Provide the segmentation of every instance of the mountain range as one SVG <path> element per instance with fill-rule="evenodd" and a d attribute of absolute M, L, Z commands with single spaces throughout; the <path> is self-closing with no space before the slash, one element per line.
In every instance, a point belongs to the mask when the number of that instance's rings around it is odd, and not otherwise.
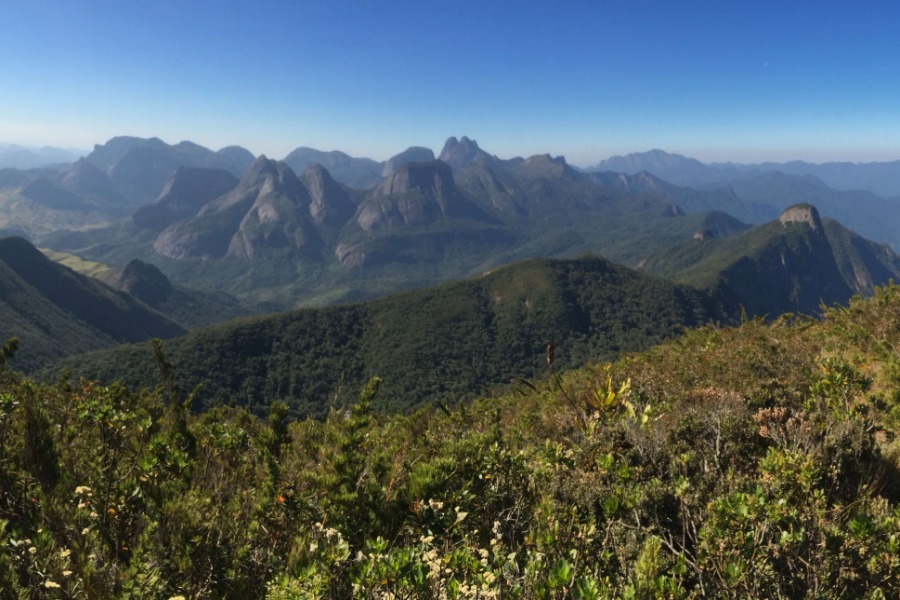
<path fill-rule="evenodd" d="M 843 162 L 810 163 L 803 161 L 748 163 L 703 163 L 695 159 L 655 149 L 650 151 L 611 157 L 599 162 L 588 171 L 611 171 L 629 174 L 648 172 L 674 184 L 694 187 L 721 184 L 735 179 L 774 171 L 787 175 L 810 176 L 837 190 L 864 190 L 883 197 L 900 196 L 900 160 L 894 161 L 861 163 Z"/>
<path fill-rule="evenodd" d="M 347 386 L 355 390 L 373 375 L 383 377 L 392 410 L 407 410 L 432 401 L 454 402 L 517 377 L 533 377 L 543 371 L 547 343 L 555 344 L 558 367 L 566 368 L 648 346 L 687 328 L 708 322 L 735 323 L 742 314 L 775 317 L 787 312 L 817 314 L 824 305 L 844 303 L 900 276 L 900 260 L 889 247 L 862 239 L 833 220 L 822 220 L 814 206 L 800 205 L 788 208 L 778 219 L 757 227 L 742 227 L 726 214 L 710 214 L 704 229 L 687 242 L 656 254 L 641 265 L 644 273 L 664 273 L 685 285 L 679 285 L 593 257 L 562 261 L 542 259 L 516 263 L 472 279 L 350 305 L 292 311 L 197 329 L 166 344 L 182 390 L 202 386 L 195 409 L 226 399 L 260 412 L 273 400 L 284 400 L 301 415 L 322 416 Z M 121 378 L 132 385 L 152 385 L 156 378 L 150 345 L 142 344 L 84 355 L 61 362 L 48 376 L 67 368 L 103 382 Z"/>
<path fill-rule="evenodd" d="M 538 256 L 572 256 L 589 250 L 627 263 L 643 256 L 648 245 L 654 249 L 690 236 L 702 221 L 702 216 L 686 216 L 672 199 L 658 193 L 637 193 L 614 188 L 570 167 L 564 160 L 546 155 L 505 161 L 482 151 L 474 140 L 450 138 L 437 159 L 403 162 L 405 158 L 429 158 L 428 150 L 413 148 L 380 166 L 380 183 L 365 191 L 340 183 L 323 164 L 314 164 L 298 174 L 288 163 L 258 156 L 238 179 L 225 169 L 181 166 L 172 171 L 154 202 L 137 208 L 129 219 L 80 232 L 60 231 L 41 236 L 41 244 L 109 264 L 125 264 L 134 257 L 156 265 L 177 283 L 222 290 L 266 309 L 363 298 L 471 275 L 497 265 Z M 97 148 L 94 162 L 121 154 Z"/>
<path fill-rule="evenodd" d="M 672 244 L 684 243 L 706 227 L 707 212 L 726 213 L 747 224 L 761 224 L 776 218 L 787 207 L 800 202 L 815 204 L 826 218 L 834 218 L 866 238 L 900 247 L 900 213 L 897 202 L 863 191 L 838 191 L 813 177 L 712 166 L 659 151 L 611 159 L 599 166 L 621 170 L 583 172 L 550 155 L 503 159 L 482 150 L 472 138 L 449 138 L 436 159 L 428 148 L 412 147 L 383 162 L 300 147 L 283 162 L 253 155 L 235 146 L 214 152 L 186 141 L 171 147 L 157 139 L 114 138 L 77 163 L 56 171 L 0 171 L 0 216 L 4 197 L 21 212 L 27 208 L 42 220 L 42 233 L 29 231 L 43 245 L 122 267 L 135 258 L 155 265 L 177 284 L 230 293 L 256 312 L 356 300 L 472 275 L 501 264 L 539 256 L 564 257 L 591 251 L 633 267 Z M 683 187 L 641 169 L 654 170 L 678 180 L 713 173 L 735 177 L 727 182 Z M 151 193 L 156 194 L 152 202 L 134 205 Z M 8 224 L 7 232 L 29 234 Z"/>
<path fill-rule="evenodd" d="M 88 152 L 72 149 L 65 149 L 47 146 L 32 148 L 14 144 L 0 143 L 0 168 L 29 169 L 47 167 L 76 161 L 79 157 L 84 156 Z"/>

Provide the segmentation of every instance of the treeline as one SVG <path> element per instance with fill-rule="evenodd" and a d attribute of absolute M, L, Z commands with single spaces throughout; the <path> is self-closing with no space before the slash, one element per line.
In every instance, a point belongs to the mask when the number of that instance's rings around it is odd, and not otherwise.
<path fill-rule="evenodd" d="M 736 328 L 704 327 L 645 353 L 536 381 L 521 380 L 508 395 L 473 402 L 447 412 L 433 407 L 405 416 L 383 416 L 377 378 L 362 388 L 353 404 L 336 406 L 323 420 L 291 421 L 284 404 L 273 403 L 265 422 L 241 408 L 220 407 L 192 416 L 168 375 L 168 358 L 156 354 L 164 385 L 151 393 L 82 381 L 42 386 L 4 368 L 0 373 L 0 598 L 174 598 L 463 598 L 745 598 L 750 597 L 887 598 L 900 591 L 900 443 L 896 437 L 900 423 L 900 288 L 891 287 L 843 308 L 828 310 L 821 322 L 786 318 L 769 325 L 755 320 Z"/>

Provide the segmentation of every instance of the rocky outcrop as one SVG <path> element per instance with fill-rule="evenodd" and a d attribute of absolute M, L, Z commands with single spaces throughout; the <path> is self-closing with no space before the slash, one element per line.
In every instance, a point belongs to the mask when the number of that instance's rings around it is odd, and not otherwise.
<path fill-rule="evenodd" d="M 404 165 L 375 190 L 371 198 L 361 206 L 357 214 L 356 221 L 360 228 L 366 231 L 391 228 L 403 225 L 422 225 L 447 216 L 461 216 L 478 210 L 458 191 L 449 166 L 440 160 L 423 163 L 408 163 Z"/>
<path fill-rule="evenodd" d="M 367 254 L 360 246 L 351 244 L 339 244 L 335 251 L 335 257 L 342 266 L 350 269 L 363 267 L 366 263 Z"/>
<path fill-rule="evenodd" d="M 342 186 L 333 179 L 329 171 L 317 163 L 305 171 L 302 178 L 311 198 L 310 215 L 314 223 L 318 226 L 323 226 L 335 229 L 342 227 L 352 218 L 356 210 L 356 206 L 349 194 Z"/>
<path fill-rule="evenodd" d="M 479 148 L 477 143 L 464 135 L 459 141 L 456 137 L 451 137 L 446 141 L 441 153 L 439 159 L 449 165 L 452 170 L 456 171 L 475 164 L 488 165 L 495 163 L 496 159 Z"/>
<path fill-rule="evenodd" d="M 815 231 L 821 232 L 822 228 L 822 222 L 817 209 L 813 206 L 809 204 L 799 204 L 790 207 L 785 210 L 779 218 L 779 222 L 783 225 L 794 223 L 804 223 L 808 225 Z"/>
<path fill-rule="evenodd" d="M 252 164 L 244 178 L 235 190 L 204 205 L 194 218 L 176 223 L 165 229 L 153 244 L 158 253 L 174 258 L 229 256 L 239 258 L 251 258 L 296 252 L 313 255 L 321 250 L 322 242 L 310 217 L 311 197 L 305 186 L 287 165 L 261 156 Z"/>

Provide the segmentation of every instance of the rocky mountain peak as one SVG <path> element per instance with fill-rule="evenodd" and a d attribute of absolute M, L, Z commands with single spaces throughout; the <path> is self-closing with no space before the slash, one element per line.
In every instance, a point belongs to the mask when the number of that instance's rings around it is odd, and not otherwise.
<path fill-rule="evenodd" d="M 786 209 L 779 218 L 779 222 L 783 225 L 791 223 L 806 223 L 813 231 L 822 232 L 822 222 L 817 209 L 812 204 L 797 204 Z"/>
<path fill-rule="evenodd" d="M 354 214 L 356 206 L 344 188 L 334 180 L 329 171 L 319 164 L 315 164 L 305 171 L 302 178 L 311 198 L 310 209 L 310 215 L 316 225 L 325 225 L 336 228 L 346 223 Z"/>
<path fill-rule="evenodd" d="M 243 189 L 260 188 L 260 194 L 273 193 L 281 193 L 291 196 L 299 194 L 306 195 L 302 184 L 292 169 L 283 162 L 269 159 L 264 155 L 260 155 L 250 166 L 241 182 L 239 187 Z"/>
<path fill-rule="evenodd" d="M 115 282 L 115 288 L 124 291 L 152 307 L 156 307 L 167 299 L 173 291 L 173 286 L 167 277 L 155 266 L 133 258 L 125 267 Z"/>
<path fill-rule="evenodd" d="M 435 161 L 407 163 L 403 165 L 375 191 L 379 195 L 389 195 L 409 193 L 415 191 L 442 196 L 448 192 L 456 194 L 457 190 L 450 168 L 445 162 L 439 160 Z"/>
<path fill-rule="evenodd" d="M 458 216 L 479 211 L 459 192 L 448 165 L 441 160 L 426 162 L 404 164 L 381 185 L 373 191 L 371 199 L 359 208 L 357 215 L 357 223 L 364 230 L 391 228 L 402 225 L 419 225 L 428 223 L 445 216 Z"/>
<path fill-rule="evenodd" d="M 486 163 L 493 162 L 494 158 L 480 149 L 476 141 L 472 140 L 465 136 L 461 138 L 451 137 L 446 141 L 443 149 L 439 157 L 440 160 L 446 163 L 454 170 L 458 170 L 477 163 Z"/>

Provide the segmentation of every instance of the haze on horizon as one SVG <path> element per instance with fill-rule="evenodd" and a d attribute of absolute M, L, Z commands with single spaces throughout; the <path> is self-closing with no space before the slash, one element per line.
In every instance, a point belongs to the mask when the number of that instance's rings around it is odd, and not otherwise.
<path fill-rule="evenodd" d="M 278 159 L 300 145 L 382 160 L 414 144 L 439 151 L 446 137 L 468 135 L 487 151 L 505 157 L 549 152 L 587 166 L 610 156 L 658 148 L 707 161 L 879 161 L 900 159 L 900 79 L 899 4 L 889 3 L 838 6 L 827 3 L 670 3 L 522 2 L 506 6 L 462 0 L 450 6 L 404 0 L 382 3 L 367 0 L 303 3 L 246 0 L 127 3 L 110 1 L 8 0 L 0 38 L 0 141 L 32 146 L 89 148 L 118 135 L 158 137 L 169 143 L 188 140 L 216 149 L 234 143 Z"/>

